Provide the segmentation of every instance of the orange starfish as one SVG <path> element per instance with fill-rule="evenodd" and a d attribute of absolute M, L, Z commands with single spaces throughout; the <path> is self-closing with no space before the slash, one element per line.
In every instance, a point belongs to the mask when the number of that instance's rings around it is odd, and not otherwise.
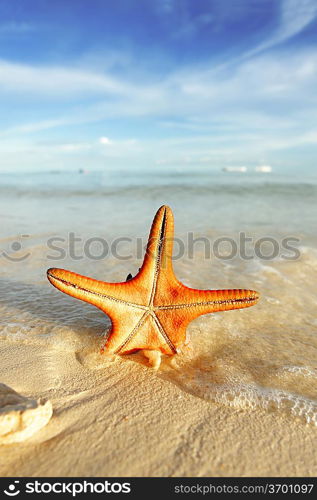
<path fill-rule="evenodd" d="M 212 290 L 199 290 L 190 288 L 182 284 L 174 275 L 172 264 L 173 234 L 173 215 L 170 207 L 162 206 L 158 211 L 153 221 L 143 265 L 136 276 L 122 283 L 110 283 L 96 280 L 62 269 L 52 268 L 47 271 L 48 280 L 59 290 L 96 306 L 107 314 L 112 319 L 112 328 L 106 336 L 104 348 L 109 353 L 127 354 L 140 349 L 160 352 L 169 355 L 175 355 L 185 341 L 187 324 L 198 316 L 209 313 L 252 306 L 258 301 L 259 296 L 256 291 L 240 289 Z"/>

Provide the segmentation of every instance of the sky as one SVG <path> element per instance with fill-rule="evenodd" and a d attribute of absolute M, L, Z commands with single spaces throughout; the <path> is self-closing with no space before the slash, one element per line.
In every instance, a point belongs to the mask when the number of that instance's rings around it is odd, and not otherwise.
<path fill-rule="evenodd" d="M 229 166 L 270 164 L 277 172 L 315 170 L 317 151 L 317 0 L 115 0 L 0 0 L 0 171 L 38 171 L 86 169 L 135 169 L 151 171 L 172 170 L 211 170 Z"/>

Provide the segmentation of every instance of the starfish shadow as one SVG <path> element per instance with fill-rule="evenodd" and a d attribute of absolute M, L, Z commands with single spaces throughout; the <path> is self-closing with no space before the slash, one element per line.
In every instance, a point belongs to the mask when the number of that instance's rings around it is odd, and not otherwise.
<path fill-rule="evenodd" d="M 24 313 L 27 315 L 27 321 L 31 323 L 34 317 L 34 322 L 42 321 L 53 326 L 61 327 L 67 326 L 73 330 L 80 330 L 84 322 L 86 331 L 91 328 L 92 333 L 96 330 L 96 336 L 100 336 L 101 331 L 109 329 L 111 322 L 107 315 L 91 305 L 81 303 L 76 300 L 57 293 L 48 285 L 47 287 L 41 284 L 26 283 L 22 281 L 0 278 L 0 303 L 2 318 L 7 317 L 8 321 L 18 321 L 17 312 L 20 312 L 22 319 Z M 26 321 L 23 318 L 20 323 Z"/>

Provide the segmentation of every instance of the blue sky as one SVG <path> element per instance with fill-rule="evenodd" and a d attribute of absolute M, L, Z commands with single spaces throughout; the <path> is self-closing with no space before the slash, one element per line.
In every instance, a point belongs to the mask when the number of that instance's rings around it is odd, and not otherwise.
<path fill-rule="evenodd" d="M 317 148 L 317 0 L 115 0 L 0 0 L 0 170 L 7 171 L 87 168 L 92 169 L 217 169 L 227 165 L 247 165 L 270 164 L 278 171 L 315 168 Z"/>

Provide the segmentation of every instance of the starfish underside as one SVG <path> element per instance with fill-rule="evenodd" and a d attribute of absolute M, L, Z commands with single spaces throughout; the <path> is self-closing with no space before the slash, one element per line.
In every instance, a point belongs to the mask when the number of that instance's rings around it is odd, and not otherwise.
<path fill-rule="evenodd" d="M 63 292 L 97 306 L 111 318 L 112 328 L 106 336 L 103 350 L 112 353 L 124 354 L 139 350 L 156 350 L 168 355 L 176 354 L 186 339 L 186 328 L 189 322 L 201 315 L 214 312 L 248 307 L 254 305 L 260 297 L 256 291 L 243 289 L 211 290 L 196 290 L 183 285 L 174 275 L 172 264 L 173 236 L 173 215 L 170 207 L 162 206 L 158 211 L 153 222 L 143 263 L 137 275 L 125 282 L 117 283 L 109 283 L 88 278 L 63 269 L 52 268 L 47 271 L 48 280 L 57 288 Z"/>

